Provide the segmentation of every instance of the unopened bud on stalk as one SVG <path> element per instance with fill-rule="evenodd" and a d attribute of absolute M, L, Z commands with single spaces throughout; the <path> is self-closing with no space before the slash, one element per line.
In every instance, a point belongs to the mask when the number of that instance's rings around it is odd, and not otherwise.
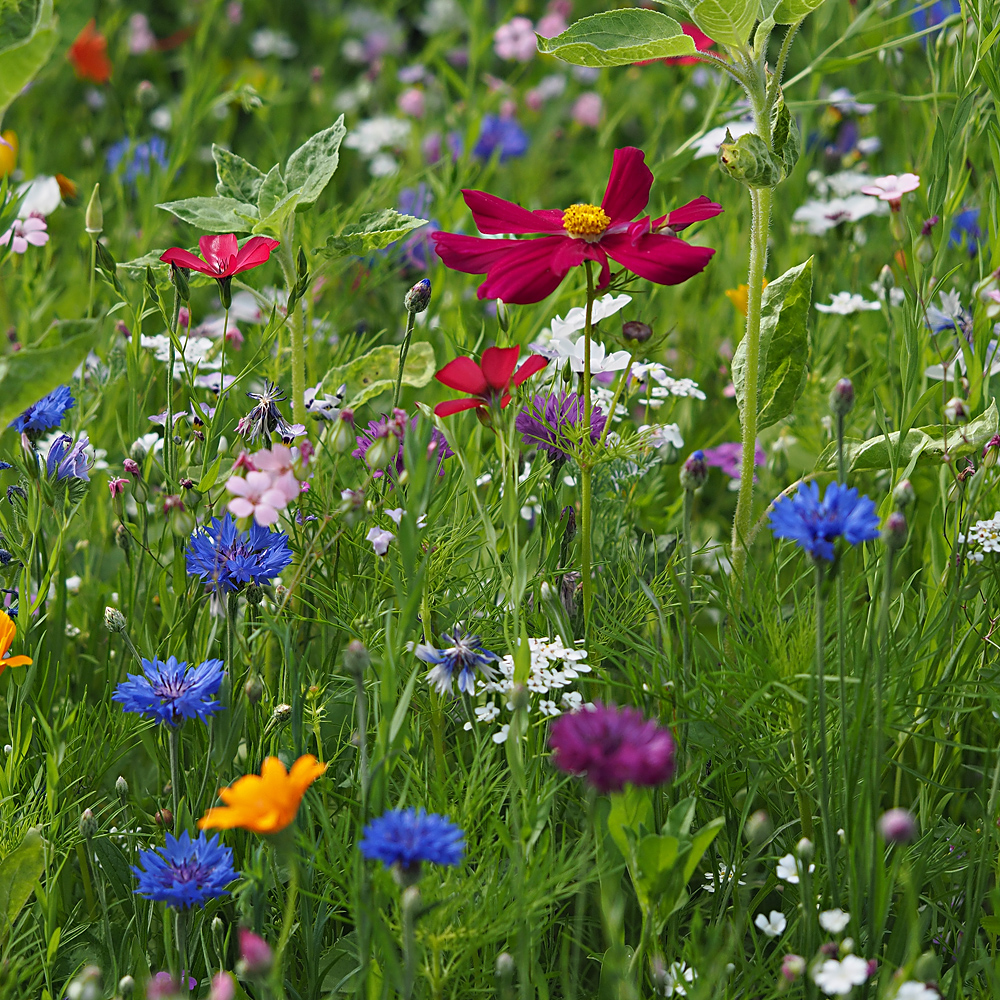
<path fill-rule="evenodd" d="M 239 928 L 239 942 L 242 968 L 251 976 L 265 976 L 270 972 L 273 961 L 273 952 L 267 942 L 261 937 L 245 928 Z"/>
<path fill-rule="evenodd" d="M 515 965 L 513 957 L 507 952 L 503 952 L 497 957 L 495 966 L 497 977 L 505 981 L 511 981 L 515 970 Z"/>
<path fill-rule="evenodd" d="M 79 827 L 81 835 L 88 840 L 96 834 L 98 827 L 97 821 L 91 809 L 87 808 L 81 814 L 79 822 Z"/>
<path fill-rule="evenodd" d="M 331 449 L 339 454 L 345 454 L 356 446 L 356 441 L 353 426 L 353 411 L 349 409 L 341 410 L 330 431 L 328 442 Z"/>
<path fill-rule="evenodd" d="M 123 776 L 119 776 L 115 785 L 116 794 L 123 806 L 127 801 L 129 793 L 129 786 L 127 781 Z"/>
<path fill-rule="evenodd" d="M 769 836 L 772 829 L 772 825 L 768 814 L 763 810 L 758 810 L 749 817 L 745 826 L 745 832 L 748 839 L 754 844 L 760 844 Z"/>
<path fill-rule="evenodd" d="M 685 491 L 692 492 L 703 486 L 707 479 L 708 469 L 703 450 L 695 450 L 682 465 L 679 475 L 680 484 Z"/>
<path fill-rule="evenodd" d="M 404 306 L 409 313 L 417 314 L 427 310 L 431 297 L 431 281 L 425 278 L 417 282 L 409 289 L 404 298 Z"/>
<path fill-rule="evenodd" d="M 639 343 L 643 343 L 649 340 L 652 336 L 653 332 L 651 327 L 647 324 L 637 321 L 628 321 L 623 323 L 622 328 L 622 334 L 625 339 Z"/>
<path fill-rule="evenodd" d="M 945 404 L 945 416 L 948 421 L 952 423 L 962 423 L 967 422 L 969 415 L 969 411 L 966 402 L 959 397 L 954 396 Z"/>
<path fill-rule="evenodd" d="M 814 844 L 807 838 L 803 837 L 798 843 L 796 847 L 796 853 L 801 860 L 808 862 L 812 860 L 814 852 Z"/>
<path fill-rule="evenodd" d="M 786 954 L 783 960 L 781 970 L 781 975 L 787 983 L 792 983 L 799 979 L 805 971 L 806 963 L 803 957 L 796 954 Z"/>
<path fill-rule="evenodd" d="M 915 500 L 915 491 L 910 479 L 903 479 L 898 483 L 893 492 L 893 500 L 898 509 L 903 509 L 912 504 Z"/>
<path fill-rule="evenodd" d="M 291 704 L 283 703 L 276 706 L 273 712 L 273 720 L 277 725 L 282 725 L 288 722 L 291 717 L 292 711 Z"/>
<path fill-rule="evenodd" d="M 157 811 L 154 815 L 154 821 L 156 825 L 168 828 L 172 827 L 173 823 L 173 814 L 171 809 L 164 808 Z"/>
<path fill-rule="evenodd" d="M 119 979 L 118 988 L 119 995 L 124 1000 L 129 1000 L 133 995 L 135 988 L 135 982 L 133 976 L 127 975 Z"/>
<path fill-rule="evenodd" d="M 890 290 L 895 287 L 895 279 L 891 267 L 884 264 L 878 275 L 877 283 L 882 289 L 886 293 Z"/>
<path fill-rule="evenodd" d="M 992 437 L 983 448 L 982 459 L 982 468 L 989 468 L 996 464 L 1000 450 L 1000 433 Z"/>
<path fill-rule="evenodd" d="M 244 688 L 245 695 L 251 704 L 257 704 L 261 700 L 263 693 L 263 683 L 259 677 L 253 676 L 246 681 Z"/>
<path fill-rule="evenodd" d="M 498 324 L 503 332 L 508 332 L 510 327 L 510 315 L 506 304 L 501 300 L 497 298 L 496 303 L 497 316 Z"/>
<path fill-rule="evenodd" d="M 246 592 L 246 597 L 248 604 L 255 607 L 259 606 L 263 601 L 264 595 L 262 588 L 256 583 L 251 582 L 247 587 Z"/>
<path fill-rule="evenodd" d="M 831 392 L 829 402 L 830 408 L 836 415 L 843 416 L 849 413 L 853 408 L 855 400 L 855 394 L 853 385 L 850 379 L 845 378 L 838 381 Z"/>
<path fill-rule="evenodd" d="M 343 653 L 343 664 L 345 672 L 356 678 L 363 678 L 370 664 L 370 655 L 363 643 L 355 639 L 350 642 Z"/>
<path fill-rule="evenodd" d="M 179 299 L 184 302 L 188 302 L 190 298 L 190 290 L 186 270 L 174 264 L 170 264 L 170 276 L 171 282 L 177 293 Z"/>
<path fill-rule="evenodd" d="M 889 810 L 882 815 L 878 824 L 880 834 L 887 843 L 901 844 L 911 842 L 916 836 L 917 830 L 915 818 L 907 809 L 895 808 Z"/>
<path fill-rule="evenodd" d="M 883 542 L 890 550 L 898 550 L 905 544 L 907 536 L 907 525 L 905 517 L 900 511 L 894 511 L 888 517 L 882 533 Z"/>
<path fill-rule="evenodd" d="M 87 233 L 94 237 L 100 234 L 103 230 L 103 209 L 100 196 L 99 183 L 96 183 L 94 188 L 85 213 L 85 229 Z"/>
<path fill-rule="evenodd" d="M 399 450 L 399 439 L 390 428 L 386 428 L 386 433 L 376 438 L 365 453 L 365 460 L 370 468 L 378 470 L 384 469 L 396 456 Z"/>
<path fill-rule="evenodd" d="M 104 617 L 105 625 L 109 632 L 116 633 L 123 632 L 127 627 L 127 622 L 122 612 L 115 608 L 109 606 L 105 608 Z"/>
<path fill-rule="evenodd" d="M 131 458 L 126 458 L 122 463 L 124 471 L 131 476 L 141 476 L 141 469 L 137 461 Z"/>

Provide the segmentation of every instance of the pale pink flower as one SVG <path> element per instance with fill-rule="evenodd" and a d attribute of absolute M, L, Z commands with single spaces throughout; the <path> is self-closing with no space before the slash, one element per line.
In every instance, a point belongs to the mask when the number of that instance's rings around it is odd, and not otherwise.
<path fill-rule="evenodd" d="M 602 111 L 602 99 L 597 93 L 592 91 L 581 94 L 575 102 L 571 110 L 571 115 L 574 121 L 583 126 L 597 129 L 599 125 Z"/>
<path fill-rule="evenodd" d="M 568 25 L 566 20 L 561 13 L 553 11 L 546 14 L 540 19 L 536 28 L 537 35 L 547 38 L 552 38 L 562 33 L 567 29 Z"/>
<path fill-rule="evenodd" d="M 295 457 L 292 449 L 282 444 L 274 444 L 271 449 L 263 449 L 252 454 L 249 458 L 255 469 L 272 473 L 277 476 L 292 470 Z"/>
<path fill-rule="evenodd" d="M 245 477 L 233 476 L 226 482 L 226 490 L 235 495 L 228 505 L 228 509 L 237 517 L 253 517 L 258 524 L 266 527 L 278 521 L 280 511 L 286 507 L 288 502 L 285 492 L 275 487 L 271 475 L 265 472 L 250 472 Z"/>
<path fill-rule="evenodd" d="M 130 16 L 128 24 L 129 28 L 129 37 L 128 44 L 130 55 L 142 55 L 152 50 L 156 45 L 156 38 L 150 27 L 148 17 L 142 13 L 135 13 Z"/>
<path fill-rule="evenodd" d="M 10 229 L 0 236 L 0 245 L 10 245 L 13 252 L 20 254 L 25 253 L 29 244 L 38 247 L 45 245 L 48 241 L 47 225 L 44 219 L 36 216 L 31 216 L 22 220 L 16 220 Z"/>
<path fill-rule="evenodd" d="M 422 118 L 425 113 L 425 102 L 424 91 L 416 87 L 410 87 L 401 93 L 397 99 L 397 107 L 401 113 L 417 118 Z"/>
<path fill-rule="evenodd" d="M 888 201 L 893 209 L 898 209 L 904 194 L 914 191 L 920 186 L 920 179 L 918 175 L 911 173 L 905 173 L 901 175 L 888 175 L 880 177 L 874 179 L 872 184 L 861 188 L 861 194 L 876 197 L 884 201 Z"/>
<path fill-rule="evenodd" d="M 498 27 L 494 35 L 494 51 L 499 58 L 506 60 L 514 60 L 522 62 L 527 62 L 532 60 L 537 50 L 537 42 L 534 31 L 532 21 L 526 17 L 518 16 L 507 23 Z"/>

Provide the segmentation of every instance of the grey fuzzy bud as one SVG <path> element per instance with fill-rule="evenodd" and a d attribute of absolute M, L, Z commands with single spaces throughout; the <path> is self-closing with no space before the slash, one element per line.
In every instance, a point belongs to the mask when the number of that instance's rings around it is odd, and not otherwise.
<path fill-rule="evenodd" d="M 853 385 L 850 379 L 844 378 L 837 382 L 830 394 L 829 403 L 831 409 L 836 415 L 843 416 L 849 413 L 853 408 L 855 401 L 855 393 Z"/>
<path fill-rule="evenodd" d="M 431 281 L 425 278 L 414 284 L 407 292 L 404 299 L 404 306 L 409 313 L 417 314 L 427 310 L 431 297 Z"/>
<path fill-rule="evenodd" d="M 259 677 L 255 676 L 248 678 L 244 687 L 245 696 L 251 704 L 259 703 L 263 694 L 263 683 Z"/>
<path fill-rule="evenodd" d="M 121 611 L 113 607 L 107 606 L 104 612 L 104 619 L 105 625 L 109 632 L 116 633 L 124 632 L 127 627 L 127 621 Z"/>
<path fill-rule="evenodd" d="M 283 703 L 276 706 L 273 712 L 273 718 L 274 722 L 280 725 L 288 722 L 291 717 L 292 711 L 291 704 Z"/>
<path fill-rule="evenodd" d="M 637 321 L 628 321 L 623 323 L 622 328 L 623 337 L 627 340 L 643 343 L 649 340 L 652 336 L 653 332 L 651 327 L 647 324 Z"/>
<path fill-rule="evenodd" d="M 497 957 L 495 966 L 497 977 L 503 980 L 510 980 L 513 976 L 515 969 L 515 965 L 513 957 L 507 952 L 503 952 Z"/>
<path fill-rule="evenodd" d="M 893 500 L 896 506 L 901 509 L 907 507 L 915 501 L 915 491 L 910 479 L 903 479 L 898 483 L 893 492 Z"/>
<path fill-rule="evenodd" d="M 772 825 L 768 814 L 762 810 L 758 810 L 749 817 L 745 826 L 745 833 L 748 839 L 755 844 L 761 844 L 770 834 L 772 829 Z"/>
<path fill-rule="evenodd" d="M 352 640 L 345 649 L 343 655 L 343 664 L 345 672 L 357 678 L 363 678 L 370 664 L 370 655 L 365 646 L 358 640 Z"/>
<path fill-rule="evenodd" d="M 251 582 L 247 587 L 245 594 L 248 604 L 255 607 L 261 604 L 264 596 L 262 588 L 258 584 Z"/>
<path fill-rule="evenodd" d="M 87 808 L 80 814 L 79 827 L 81 835 L 88 840 L 95 835 L 98 829 L 97 821 L 91 809 Z"/>
<path fill-rule="evenodd" d="M 907 810 L 900 808 L 895 808 L 889 810 L 881 816 L 878 823 L 879 831 L 884 840 L 888 843 L 894 843 L 898 844 L 907 843 L 914 839 L 917 833 L 916 822 L 912 814 Z"/>
<path fill-rule="evenodd" d="M 119 979 L 118 990 L 122 1000 L 127 1000 L 133 995 L 135 988 L 135 982 L 133 976 L 127 975 Z"/>
<path fill-rule="evenodd" d="M 796 852 L 799 858 L 806 862 L 812 861 L 814 851 L 814 844 L 807 838 L 803 837 L 798 843 L 796 847 Z"/>
<path fill-rule="evenodd" d="M 116 782 L 115 787 L 116 793 L 121 803 L 125 804 L 128 798 L 129 792 L 129 786 L 127 781 L 123 776 L 119 776 Z"/>

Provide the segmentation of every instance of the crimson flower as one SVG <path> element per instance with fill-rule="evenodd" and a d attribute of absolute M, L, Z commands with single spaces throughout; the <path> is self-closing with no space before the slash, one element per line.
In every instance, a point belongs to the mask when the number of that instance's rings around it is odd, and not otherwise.
<path fill-rule="evenodd" d="M 470 394 L 473 398 L 441 402 L 435 409 L 435 414 L 444 417 L 464 410 L 480 407 L 488 407 L 498 401 L 501 408 L 506 407 L 510 401 L 510 387 L 519 385 L 548 364 L 548 360 L 540 355 L 530 355 L 515 374 L 515 369 L 521 348 L 517 346 L 508 348 L 491 347 L 484 350 L 480 365 L 468 357 L 459 357 L 451 361 L 435 375 L 436 379 L 450 388 Z"/>
<path fill-rule="evenodd" d="M 76 74 L 80 79 L 100 84 L 107 83 L 112 72 L 112 65 L 107 55 L 107 39 L 96 27 L 96 21 L 92 18 L 84 27 L 67 51 L 67 57 L 73 67 Z"/>
<path fill-rule="evenodd" d="M 159 258 L 162 262 L 197 271 L 220 281 L 266 263 L 272 251 L 280 245 L 279 241 L 261 236 L 253 236 L 240 247 L 236 235 L 232 234 L 206 235 L 200 238 L 199 247 L 204 260 L 187 250 L 177 247 L 166 250 Z"/>
<path fill-rule="evenodd" d="M 694 23 L 683 22 L 681 26 L 684 34 L 692 38 L 697 52 L 704 52 L 715 44 L 714 40 L 704 33 Z M 688 55 L 686 56 L 668 57 L 661 59 L 650 59 L 638 61 L 632 65 L 643 66 L 659 62 L 670 65 L 691 65 L 704 61 L 697 56 Z"/>
<path fill-rule="evenodd" d="M 535 240 L 487 239 L 437 231 L 432 234 L 438 254 L 447 267 L 470 274 L 486 274 L 486 279 L 478 290 L 479 299 L 498 298 L 514 304 L 529 304 L 543 300 L 557 287 L 571 268 L 591 259 L 602 266 L 597 289 L 604 289 L 610 281 L 609 257 L 637 275 L 659 284 L 679 284 L 703 270 L 715 250 L 689 245 L 674 234 L 690 224 L 718 215 L 724 209 L 703 196 L 659 219 L 635 218 L 647 207 L 653 176 L 640 149 L 628 147 L 615 151 L 611 173 L 601 205 L 575 204 L 563 210 L 528 210 L 482 191 L 463 190 L 463 195 L 482 234 L 539 234 Z"/>

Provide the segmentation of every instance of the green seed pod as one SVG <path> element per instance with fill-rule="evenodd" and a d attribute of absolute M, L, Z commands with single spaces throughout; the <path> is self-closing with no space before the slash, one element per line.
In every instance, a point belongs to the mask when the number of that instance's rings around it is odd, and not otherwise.
<path fill-rule="evenodd" d="M 727 128 L 726 138 L 719 148 L 718 159 L 721 168 L 732 177 L 750 187 L 757 188 L 772 188 L 780 182 L 783 170 L 782 163 L 769 150 L 761 137 L 753 133 L 746 134 L 734 141 Z"/>

